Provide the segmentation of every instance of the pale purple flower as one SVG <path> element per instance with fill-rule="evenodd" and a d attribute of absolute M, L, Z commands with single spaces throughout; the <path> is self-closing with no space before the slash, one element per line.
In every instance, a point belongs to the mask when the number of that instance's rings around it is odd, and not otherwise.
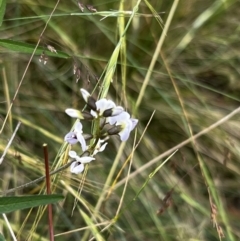
<path fill-rule="evenodd" d="M 74 129 L 74 131 L 70 132 L 65 136 L 64 140 L 68 142 L 69 144 L 73 144 L 72 145 L 77 143 L 78 141 L 81 145 L 82 149 L 82 151 L 85 151 L 87 149 L 86 142 L 82 134 L 83 133 L 82 129 L 82 125 L 80 121 L 78 121 L 75 126 Z"/>
<path fill-rule="evenodd" d="M 93 157 L 88 156 L 80 157 L 79 157 L 75 151 L 69 151 L 69 156 L 74 159 L 77 160 L 73 162 L 70 167 L 70 171 L 73 173 L 78 174 L 82 172 L 83 172 L 84 168 L 84 164 L 88 163 L 96 159 Z"/>

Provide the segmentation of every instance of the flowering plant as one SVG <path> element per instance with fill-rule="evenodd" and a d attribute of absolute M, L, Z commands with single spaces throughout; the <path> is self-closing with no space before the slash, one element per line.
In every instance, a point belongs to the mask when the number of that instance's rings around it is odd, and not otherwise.
<path fill-rule="evenodd" d="M 129 137 L 132 130 L 137 126 L 138 120 L 131 117 L 129 113 L 125 111 L 122 106 L 118 106 L 111 100 L 104 98 L 96 101 L 85 89 L 80 89 L 83 97 L 87 105 L 90 110 L 81 112 L 81 111 L 75 109 L 69 108 L 65 111 L 69 116 L 78 119 L 72 131 L 65 135 L 64 140 L 68 142 L 71 146 L 77 143 L 80 143 L 83 154 L 79 157 L 75 151 L 69 151 L 69 156 L 76 161 L 71 164 L 70 171 L 77 174 L 83 172 L 84 168 L 84 164 L 88 163 L 95 159 L 96 154 L 105 150 L 109 136 L 114 135 L 119 135 L 121 141 L 126 141 Z M 83 126 L 79 119 L 84 119 L 90 121 L 95 122 L 96 126 L 91 134 L 83 134 Z M 90 141 L 91 145 L 87 146 L 86 141 Z"/>

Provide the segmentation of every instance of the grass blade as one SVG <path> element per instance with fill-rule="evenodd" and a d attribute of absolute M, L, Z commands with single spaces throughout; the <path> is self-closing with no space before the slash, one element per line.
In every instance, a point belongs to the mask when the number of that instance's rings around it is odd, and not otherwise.
<path fill-rule="evenodd" d="M 6 0 L 1 0 L 0 3 L 0 27 L 2 25 L 3 19 L 5 13 L 6 5 Z"/>
<path fill-rule="evenodd" d="M 0 213 L 6 213 L 22 209 L 30 208 L 35 207 L 41 205 L 45 205 L 50 203 L 54 203 L 59 201 L 63 199 L 63 196 L 54 194 L 55 195 L 40 195 L 22 196 L 2 197 L 0 199 Z"/>
<path fill-rule="evenodd" d="M 16 52 L 24 53 L 28 54 L 32 54 L 36 45 L 34 45 L 22 42 L 12 40 L 4 39 L 0 39 L 0 46 L 13 51 Z M 60 51 L 57 51 L 57 53 L 52 52 L 42 47 L 38 47 L 35 53 L 37 54 L 35 55 L 41 55 L 43 52 L 43 50 L 45 54 L 49 56 L 61 58 L 65 58 L 66 59 L 70 57 L 69 55 L 64 52 Z"/>

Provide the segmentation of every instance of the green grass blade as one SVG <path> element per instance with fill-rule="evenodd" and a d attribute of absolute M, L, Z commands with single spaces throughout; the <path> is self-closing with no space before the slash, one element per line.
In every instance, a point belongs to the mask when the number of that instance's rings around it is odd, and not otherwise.
<path fill-rule="evenodd" d="M 6 5 L 6 0 L 0 0 L 0 27 L 2 25 L 3 19 L 5 13 Z"/>
<path fill-rule="evenodd" d="M 153 14 L 153 16 L 154 16 L 156 20 L 159 24 L 161 27 L 162 29 L 163 27 L 163 21 L 158 13 L 150 3 L 146 0 L 144 0 L 145 3 L 150 10 Z"/>
<path fill-rule="evenodd" d="M 126 50 L 127 52 L 126 39 L 126 35 L 124 35 L 125 19 L 126 18 L 120 17 L 118 19 L 119 32 L 119 36 L 123 36 L 123 39 L 122 44 L 120 50 L 120 54 L 121 68 L 122 86 L 122 93 L 123 91 L 122 98 L 123 96 L 126 101 L 126 73 L 127 75 L 126 69 L 127 61 L 127 57 Z M 119 10 L 122 11 L 124 10 L 124 1 L 122 0 L 120 3 Z"/>
<path fill-rule="evenodd" d="M 21 196 L 1 197 L 0 200 L 0 213 L 6 213 L 18 210 L 35 207 L 41 205 L 46 205 L 48 204 L 57 202 L 63 199 L 63 196 L 54 194 L 55 195 L 41 195 Z"/>
<path fill-rule="evenodd" d="M 79 210 L 84 220 L 91 231 L 94 237 L 97 241 L 104 241 L 103 237 L 101 235 L 98 230 L 96 226 L 94 226 L 94 224 L 91 219 L 84 211 L 80 210 Z"/>
<path fill-rule="evenodd" d="M 110 59 L 106 70 L 106 74 L 104 79 L 103 82 L 103 87 L 102 92 L 100 97 L 103 98 L 107 96 L 108 90 L 112 81 L 115 70 L 116 67 L 119 54 L 124 38 L 125 35 L 131 23 L 133 18 L 137 12 L 138 10 L 139 5 L 141 1 L 139 0 L 134 7 L 132 13 L 128 22 L 121 36 L 120 37 L 119 41 L 113 52 L 113 53 Z"/>
<path fill-rule="evenodd" d="M 0 232 L 0 241 L 6 241 L 6 240 L 2 234 Z"/>
<path fill-rule="evenodd" d="M 33 53 L 35 46 L 35 45 L 30 44 L 22 42 L 11 40 L 4 39 L 0 39 L 0 46 L 13 51 L 22 53 L 31 54 Z M 36 51 L 36 55 L 41 55 L 44 50 L 44 53 L 49 56 L 61 58 L 65 58 L 66 59 L 70 57 L 69 55 L 64 52 L 60 51 L 57 51 L 57 53 L 52 52 L 42 47 L 38 47 L 38 48 Z"/>

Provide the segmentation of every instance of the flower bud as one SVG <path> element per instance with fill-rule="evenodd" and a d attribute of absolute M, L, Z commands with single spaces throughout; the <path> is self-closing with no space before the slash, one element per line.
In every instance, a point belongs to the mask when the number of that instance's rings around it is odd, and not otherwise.
<path fill-rule="evenodd" d="M 87 111 L 83 111 L 82 113 L 83 117 L 85 120 L 89 120 L 90 121 L 94 119 L 94 117 Z"/>
<path fill-rule="evenodd" d="M 88 5 L 86 6 L 89 11 L 92 12 L 97 12 L 97 9 L 95 8 L 91 5 Z"/>
<path fill-rule="evenodd" d="M 106 119 L 105 118 L 101 118 L 100 121 L 100 126 L 99 124 L 100 129 L 103 129 L 106 123 Z"/>
<path fill-rule="evenodd" d="M 116 106 L 116 107 L 109 109 L 108 109 L 103 112 L 103 116 L 106 117 L 116 116 L 120 114 L 124 111 L 123 107 L 119 106 Z"/>
<path fill-rule="evenodd" d="M 96 110 L 96 101 L 85 89 L 81 88 L 80 90 L 82 94 L 83 98 L 87 104 L 91 109 Z"/>
<path fill-rule="evenodd" d="M 89 134 L 83 134 L 83 136 L 85 140 L 86 141 L 91 140 L 93 137 L 93 135 Z"/>
<path fill-rule="evenodd" d="M 96 110 L 97 109 L 96 105 L 96 101 L 91 95 L 88 99 L 87 104 L 91 109 Z"/>
<path fill-rule="evenodd" d="M 81 111 L 75 109 L 69 108 L 65 110 L 65 113 L 69 115 L 70 117 L 74 118 L 83 119 L 83 116 Z"/>
<path fill-rule="evenodd" d="M 82 12 L 84 12 L 84 5 L 78 1 L 79 2 L 77 2 L 79 7 Z"/>
<path fill-rule="evenodd" d="M 108 109 L 103 112 L 103 116 L 106 117 L 112 116 L 112 109 Z"/>
<path fill-rule="evenodd" d="M 107 131 L 108 134 L 111 135 L 115 135 L 119 133 L 122 129 L 121 126 L 115 126 L 113 127 L 108 130 Z"/>
<path fill-rule="evenodd" d="M 51 45 L 47 45 L 48 50 L 57 54 L 57 53 L 56 49 L 52 46 Z"/>

